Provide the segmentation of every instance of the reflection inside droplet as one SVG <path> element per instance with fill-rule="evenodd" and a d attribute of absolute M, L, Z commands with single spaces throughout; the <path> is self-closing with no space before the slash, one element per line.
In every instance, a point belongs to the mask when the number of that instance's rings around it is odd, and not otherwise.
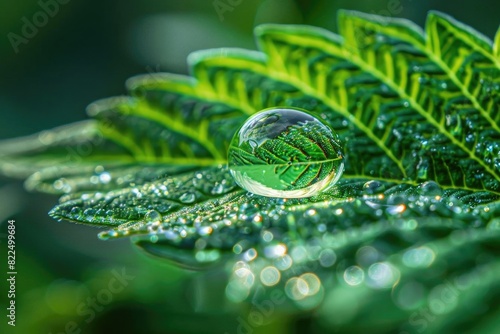
<path fill-rule="evenodd" d="M 231 142 L 228 153 L 228 165 L 231 173 L 238 185 L 252 193 L 270 197 L 296 198 L 313 196 L 330 187 L 338 181 L 343 171 L 343 155 L 339 139 L 330 126 L 309 113 L 295 109 L 272 108 L 251 116 L 237 132 Z"/>

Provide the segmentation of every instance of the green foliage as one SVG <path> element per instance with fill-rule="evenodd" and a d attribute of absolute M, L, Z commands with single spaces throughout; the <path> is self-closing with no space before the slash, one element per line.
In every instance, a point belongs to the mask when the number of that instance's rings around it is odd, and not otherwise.
<path fill-rule="evenodd" d="M 486 320 L 477 330 L 486 333 L 497 325 L 500 288 L 496 279 L 500 270 L 498 259 L 500 201 L 500 31 L 493 44 L 479 33 L 441 13 L 429 13 L 425 32 L 410 22 L 344 11 L 339 14 L 340 36 L 314 27 L 265 25 L 255 29 L 260 52 L 226 49 L 195 52 L 189 59 L 193 77 L 157 73 L 130 79 L 127 84 L 131 96 L 98 101 L 87 110 L 94 120 L 0 144 L 0 166 L 5 174 L 28 178 L 27 188 L 64 195 L 50 214 L 55 218 L 112 228 L 100 234 L 103 239 L 131 236 L 136 244 L 151 253 L 192 269 L 216 267 L 229 274 L 226 296 L 234 302 L 252 298 L 259 286 L 286 291 L 292 309 L 315 310 L 321 326 L 351 330 L 419 330 L 410 317 L 428 307 L 436 320 L 425 322 L 435 333 L 472 329 L 479 309 Z M 310 199 L 278 199 L 255 196 L 237 188 L 225 167 L 227 148 L 236 129 L 254 112 L 276 106 L 299 107 L 321 117 L 340 135 L 346 156 L 345 175 L 337 187 Z M 445 282 L 470 278 L 470 283 L 441 313 L 431 305 Z M 279 269 L 281 279 L 275 283 L 265 275 L 269 266 Z"/>

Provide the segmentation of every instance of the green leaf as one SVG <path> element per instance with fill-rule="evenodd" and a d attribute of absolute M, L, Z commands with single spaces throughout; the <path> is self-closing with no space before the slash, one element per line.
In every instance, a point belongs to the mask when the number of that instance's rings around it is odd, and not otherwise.
<path fill-rule="evenodd" d="M 73 168 L 86 165 L 91 166 L 109 162 L 116 163 L 121 161 L 126 162 L 132 161 L 131 157 L 127 155 L 123 148 L 105 140 L 97 129 L 95 121 L 85 121 L 45 131 L 34 135 L 21 138 L 5 140 L 0 143 L 0 169 L 3 174 L 13 177 L 25 178 L 31 175 L 41 175 L 46 168 L 57 171 L 69 167 Z"/>
<path fill-rule="evenodd" d="M 146 220 L 146 214 L 153 212 L 163 215 L 177 212 L 184 206 L 207 201 L 212 203 L 216 198 L 235 190 L 235 185 L 227 172 L 215 174 L 211 169 L 200 171 L 188 166 L 177 167 L 151 166 L 140 168 L 136 166 L 132 169 L 105 170 L 100 173 L 107 173 L 107 178 L 111 180 L 128 177 L 129 180 L 116 181 L 112 191 L 86 192 L 81 193 L 75 192 L 62 197 L 59 205 L 49 213 L 54 217 L 59 219 L 63 218 L 71 221 L 96 225 L 129 226 L 134 223 L 146 226 L 146 223 L 155 223 Z M 103 184 L 99 179 L 96 183 L 77 185 L 81 187 L 94 187 L 98 184 Z M 126 186 L 119 187 L 124 181 Z M 207 184 L 206 179 L 207 178 L 212 181 Z"/>
<path fill-rule="evenodd" d="M 500 27 L 496 34 L 494 45 L 494 54 L 496 57 L 498 62 L 499 59 L 500 61 Z"/>
<path fill-rule="evenodd" d="M 414 114 L 423 118 L 420 131 L 422 150 L 432 153 L 424 157 L 428 166 L 422 166 L 418 172 L 426 178 L 437 180 L 443 185 L 464 186 L 472 188 L 498 190 L 500 166 L 489 155 L 488 151 L 498 152 L 498 129 L 492 117 L 498 117 L 498 112 L 494 112 L 498 104 L 500 86 L 486 94 L 486 100 L 493 101 L 479 105 L 477 96 L 472 95 L 475 83 L 470 83 L 471 74 L 460 62 L 469 63 L 470 59 L 464 59 L 470 50 L 462 51 L 467 46 L 474 45 L 479 61 L 486 61 L 486 75 L 476 74 L 481 85 L 494 86 L 500 67 L 497 62 L 488 61 L 484 54 L 491 56 L 491 46 L 479 38 L 472 38 L 466 30 L 434 14 L 430 14 L 427 26 L 427 41 L 415 37 L 416 28 L 403 28 L 399 22 L 393 25 L 373 20 L 364 15 L 344 13 L 340 16 L 340 30 L 363 37 L 356 39 L 348 39 L 355 42 L 351 49 L 353 61 L 371 72 L 412 107 Z M 469 36 L 463 44 L 449 46 L 439 42 L 439 38 L 455 34 L 460 37 Z M 458 78 L 454 73 L 457 62 L 461 70 L 469 76 Z M 459 38 L 454 37 L 447 40 L 461 42 Z M 461 169 L 461 173 L 453 173 L 457 166 Z M 479 172 L 483 175 L 479 181 L 475 176 Z M 399 47 L 389 48 L 392 43 L 397 43 Z M 482 110 L 489 105 L 496 105 L 490 109 Z M 446 22 L 445 26 L 437 24 Z M 431 172 L 435 175 L 424 175 Z M 467 164 L 463 163 L 466 158 Z"/>
<path fill-rule="evenodd" d="M 259 51 L 223 49 L 194 52 L 188 59 L 192 75 L 150 74 L 128 80 L 129 96 L 101 100 L 89 106 L 88 111 L 93 120 L 45 132 L 33 137 L 0 142 L 0 168 L 5 175 L 28 177 L 27 188 L 64 195 L 50 214 L 56 218 L 109 228 L 99 234 L 102 239 L 127 237 L 147 252 L 185 268 L 221 271 L 227 279 L 226 297 L 233 302 L 262 298 L 257 291 L 283 290 L 292 310 L 317 310 L 318 326 L 351 331 L 415 331 L 415 313 L 429 309 L 437 320 L 427 323 L 430 332 L 455 332 L 474 327 L 478 315 L 470 310 L 483 310 L 490 319 L 496 319 L 500 289 L 497 282 L 500 266 L 497 257 L 500 241 L 500 30 L 493 43 L 481 34 L 443 14 L 431 11 L 424 30 L 409 21 L 346 11 L 339 12 L 339 35 L 314 27 L 290 25 L 264 25 L 255 29 Z M 237 187 L 225 166 L 228 147 L 235 132 L 248 117 L 265 108 L 280 106 L 304 108 L 333 127 L 344 144 L 345 172 L 338 185 L 314 197 L 303 199 L 267 198 L 250 194 Z M 444 282 L 461 282 L 468 279 L 470 284 L 461 287 L 456 300 L 443 306 L 442 312 L 429 305 L 442 291 Z M 251 163 L 270 158 L 287 179 L 308 182 L 310 175 L 291 173 L 279 158 L 262 154 L 244 156 Z M 497 323 L 493 320 L 476 329 L 487 334 Z M 67 159 L 69 149 L 79 152 L 76 159 Z M 297 147 L 286 147 L 292 155 Z"/>

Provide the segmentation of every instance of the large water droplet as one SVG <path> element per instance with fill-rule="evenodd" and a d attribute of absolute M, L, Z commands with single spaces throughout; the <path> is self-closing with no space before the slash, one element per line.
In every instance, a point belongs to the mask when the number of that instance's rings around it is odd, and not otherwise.
<path fill-rule="evenodd" d="M 343 172 L 344 164 L 340 140 L 331 127 L 314 116 L 306 112 L 294 109 L 274 108 L 265 110 L 250 117 L 236 133 L 230 145 L 228 155 L 228 167 L 237 184 L 251 193 L 271 197 L 296 198 L 313 196 L 329 188 L 338 181 Z"/>

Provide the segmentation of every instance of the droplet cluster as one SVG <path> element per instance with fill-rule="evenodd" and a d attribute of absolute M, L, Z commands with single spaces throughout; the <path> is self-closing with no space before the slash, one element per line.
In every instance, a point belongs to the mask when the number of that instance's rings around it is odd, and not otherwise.
<path fill-rule="evenodd" d="M 265 198 L 241 191 L 225 191 L 213 202 L 198 201 L 172 213 L 163 214 L 154 209 L 146 211 L 141 221 L 123 225 L 100 235 L 103 239 L 135 234 L 137 245 L 149 253 L 169 259 L 184 267 L 199 269 L 224 263 L 229 276 L 225 292 L 227 298 L 235 303 L 248 300 L 259 287 L 282 293 L 289 302 L 302 309 L 313 309 L 338 298 L 327 287 L 331 284 L 332 274 L 341 289 L 358 288 L 373 290 L 394 290 L 394 304 L 405 310 L 422 302 L 429 291 L 437 287 L 430 281 L 421 281 L 419 273 L 424 271 L 431 275 L 442 275 L 437 263 L 452 258 L 458 276 L 461 265 L 471 260 L 467 254 L 461 254 L 460 248 L 465 244 L 479 244 L 489 242 L 485 230 L 499 231 L 499 224 L 492 219 L 500 210 L 497 206 L 480 205 L 477 194 L 443 189 L 432 180 L 418 185 L 397 184 L 375 180 L 339 181 L 338 189 L 323 200 L 319 197 L 297 199 L 283 198 Z M 224 167 L 203 174 L 193 173 L 188 178 L 199 186 L 203 184 L 206 192 L 210 192 L 225 179 L 232 179 Z M 186 248 L 192 250 L 192 256 L 187 258 L 184 252 Z"/>

